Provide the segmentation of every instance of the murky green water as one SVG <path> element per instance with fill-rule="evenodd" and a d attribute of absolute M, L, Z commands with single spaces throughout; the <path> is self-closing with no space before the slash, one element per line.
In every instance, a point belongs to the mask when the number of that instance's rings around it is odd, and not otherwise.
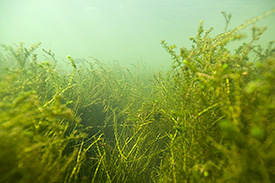
<path fill-rule="evenodd" d="M 110 62 L 116 60 L 122 63 L 131 63 L 144 62 L 156 66 L 162 65 L 166 67 L 170 65 L 169 58 L 160 45 L 160 40 L 166 40 L 170 43 L 176 44 L 179 46 L 190 46 L 188 36 L 194 36 L 197 30 L 198 23 L 201 19 L 205 20 L 205 27 L 215 26 L 214 33 L 218 33 L 225 27 L 224 19 L 220 12 L 225 11 L 233 14 L 231 24 L 232 28 L 275 7 L 275 0 L 269 0 L 186 0 L 103 0 L 23 0 L 1 0 L 0 5 L 0 42 L 5 44 L 18 43 L 20 40 L 29 44 L 42 41 L 42 48 L 51 49 L 55 52 L 58 59 L 65 59 L 65 56 L 69 54 L 77 58 L 85 58 L 89 56 L 95 57 L 104 62 Z M 274 24 L 275 14 L 260 22 L 259 25 L 269 26 L 268 30 L 262 39 L 264 43 L 274 37 L 275 28 Z"/>

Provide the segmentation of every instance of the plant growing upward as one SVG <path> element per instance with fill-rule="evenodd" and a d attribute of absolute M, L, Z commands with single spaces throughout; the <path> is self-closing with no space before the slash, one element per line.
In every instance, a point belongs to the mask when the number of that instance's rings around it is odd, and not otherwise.
<path fill-rule="evenodd" d="M 226 20 L 225 32 L 213 37 L 211 35 L 212 28 L 204 30 L 202 20 L 199 25 L 197 36 L 189 38 L 193 43 L 190 49 L 182 47 L 178 55 L 175 45 L 169 46 L 165 41 L 161 43 L 173 60 L 173 68 L 166 78 L 158 78 L 167 101 L 163 102 L 162 110 L 169 118 L 174 127 L 174 131 L 170 132 L 170 151 L 167 155 L 167 159 L 163 165 L 161 181 L 173 180 L 173 182 L 204 182 L 237 182 L 256 181 L 272 182 L 274 178 L 273 168 L 269 164 L 268 159 L 274 161 L 274 156 L 270 156 L 274 150 L 274 144 L 267 149 L 260 147 L 274 137 L 274 126 L 271 122 L 275 117 L 268 106 L 274 106 L 274 101 L 271 95 L 275 83 L 269 79 L 274 78 L 273 70 L 274 62 L 274 46 L 272 41 L 265 51 L 261 46 L 255 44 L 266 28 L 260 28 L 252 27 L 252 37 L 250 41 L 241 45 L 233 53 L 227 47 L 230 42 L 243 39 L 244 35 L 238 32 L 246 27 L 259 20 L 275 12 L 274 9 L 264 14 L 255 18 L 232 30 L 228 30 L 228 25 L 232 15 L 222 12 Z M 259 109 L 267 116 L 254 111 Z M 259 87 L 256 92 L 255 86 Z"/>

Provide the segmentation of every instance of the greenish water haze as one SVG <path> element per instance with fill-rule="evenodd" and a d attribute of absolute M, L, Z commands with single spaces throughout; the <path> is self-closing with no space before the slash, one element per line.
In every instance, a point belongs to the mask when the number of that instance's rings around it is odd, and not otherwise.
<path fill-rule="evenodd" d="M 193 36 L 197 33 L 198 22 L 203 18 L 205 27 L 215 27 L 213 32 L 216 33 L 222 32 L 225 24 L 221 11 L 225 11 L 232 14 L 231 29 L 252 18 L 262 14 L 267 11 L 275 7 L 275 0 L 269 0 L 170 0 L 79 0 L 0 0 L 0 43 L 9 45 L 13 43 L 24 42 L 28 45 L 40 41 L 42 42 L 42 47 L 46 49 L 52 49 L 56 54 L 57 59 L 62 60 L 66 60 L 65 56 L 69 54 L 76 58 L 85 58 L 92 56 L 104 62 L 111 62 L 115 60 L 124 64 L 132 63 L 143 62 L 151 66 L 162 66 L 166 67 L 171 64 L 170 57 L 163 49 L 159 42 L 164 39 L 169 43 L 181 46 L 190 46 L 189 36 Z M 275 28 L 274 23 L 275 15 L 273 14 L 256 24 L 260 26 L 269 26 L 261 40 L 265 43 L 275 38 Z"/>

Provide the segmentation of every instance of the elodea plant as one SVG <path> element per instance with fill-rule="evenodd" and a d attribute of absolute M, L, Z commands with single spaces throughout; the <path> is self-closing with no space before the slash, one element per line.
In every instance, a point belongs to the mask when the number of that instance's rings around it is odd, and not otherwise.
<path fill-rule="evenodd" d="M 270 14 L 275 12 L 275 9 L 234 29 L 212 37 L 210 33 L 212 29 L 204 30 L 202 20 L 200 23 L 197 36 L 189 38 L 193 43 L 191 50 L 183 47 L 177 53 L 175 45 L 170 46 L 163 40 L 162 45 L 173 58 L 173 68 L 166 77 L 158 77 L 160 97 L 158 101 L 162 115 L 171 119 L 166 121 L 168 126 L 173 125 L 174 130 L 166 131 L 169 140 L 167 144 L 169 148 L 158 172 L 159 182 L 274 182 L 275 178 L 274 169 L 275 153 L 275 123 L 275 94 L 275 52 L 274 41 L 271 41 L 266 49 L 256 43 L 266 28 L 252 27 L 252 37 L 250 41 L 242 44 L 235 51 L 231 51 L 227 48 L 231 41 L 239 40 L 245 36 L 238 32 L 258 20 Z M 227 27 L 231 16 L 224 13 Z"/>
<path fill-rule="evenodd" d="M 76 171 L 78 167 L 77 159 L 84 157 L 79 152 L 79 147 L 69 148 L 77 143 L 87 136 L 84 132 L 75 130 L 79 123 L 79 119 L 74 114 L 66 105 L 61 103 L 61 94 L 71 87 L 70 78 L 67 83 L 58 82 L 58 75 L 54 70 L 54 66 L 48 62 L 37 63 L 34 51 L 40 44 L 32 45 L 31 49 L 26 49 L 22 43 L 15 48 L 3 46 L 8 51 L 6 59 L 19 67 L 10 68 L 4 73 L 2 73 L 0 81 L 0 165 L 0 182 L 23 182 L 71 182 L 77 179 L 78 172 Z"/>

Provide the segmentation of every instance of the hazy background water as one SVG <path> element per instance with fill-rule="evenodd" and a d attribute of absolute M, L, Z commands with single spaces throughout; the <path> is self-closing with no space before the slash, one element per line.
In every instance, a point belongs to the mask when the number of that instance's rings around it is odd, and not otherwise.
<path fill-rule="evenodd" d="M 260 15 L 269 10 L 275 7 L 275 0 L 0 0 L 0 43 L 8 44 L 17 43 L 21 41 L 27 44 L 42 42 L 42 48 L 54 50 L 57 58 L 61 60 L 66 60 L 66 55 L 70 55 L 74 58 L 85 58 L 92 56 L 104 62 L 111 62 L 115 60 L 124 64 L 142 62 L 152 66 L 162 66 L 166 67 L 171 64 L 170 57 L 160 45 L 160 41 L 164 39 L 171 44 L 175 44 L 179 46 L 190 46 L 189 36 L 196 35 L 198 24 L 202 18 L 206 28 L 214 27 L 214 33 L 219 33 L 223 30 L 225 23 L 220 11 L 225 11 L 232 14 L 231 28 L 235 27 L 256 16 Z M 261 41 L 264 43 L 275 39 L 275 16 L 274 14 L 256 24 L 269 27 Z"/>

